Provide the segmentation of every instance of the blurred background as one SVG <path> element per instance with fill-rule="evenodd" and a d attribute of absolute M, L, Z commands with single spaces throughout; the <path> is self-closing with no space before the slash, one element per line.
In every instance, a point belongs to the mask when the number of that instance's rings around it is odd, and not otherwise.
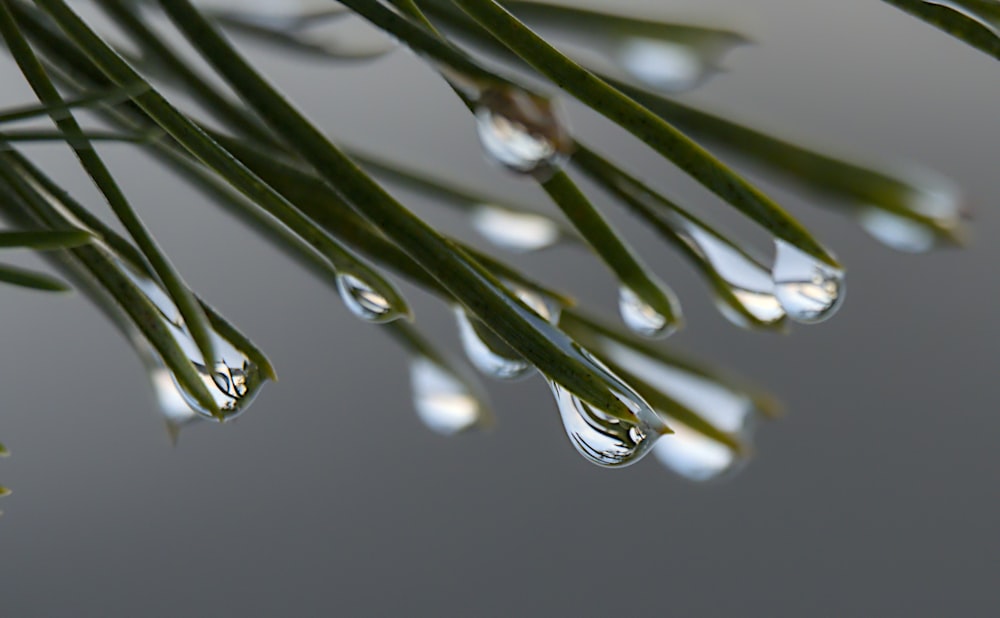
<path fill-rule="evenodd" d="M 668 345 L 751 379 L 784 401 L 788 415 L 758 430 L 754 461 L 726 482 L 696 485 L 673 476 L 651 459 L 619 471 L 586 464 L 568 443 L 547 387 L 540 379 L 489 385 L 499 422 L 494 431 L 446 439 L 427 430 L 412 412 L 405 357 L 377 327 L 361 325 L 329 290 L 130 146 L 105 148 L 125 188 L 185 277 L 269 353 L 281 376 L 235 424 L 194 426 L 171 448 L 142 366 L 118 332 L 81 296 L 52 297 L 6 287 L 0 291 L 0 437 L 13 454 L 0 462 L 0 482 L 15 492 L 0 504 L 0 612 L 5 616 L 462 616 L 660 614 L 683 616 L 993 615 L 1000 610 L 1000 498 L 996 436 L 1000 434 L 996 268 L 1000 254 L 996 167 L 1000 70 L 995 61 L 882 2 L 795 0 L 621 0 L 604 5 L 624 12 L 739 29 L 756 42 L 727 56 L 725 72 L 682 99 L 788 137 L 889 167 L 920 164 L 956 181 L 975 217 L 970 247 L 909 256 L 883 247 L 847 218 L 767 176 L 754 177 L 837 253 L 848 268 L 848 299 L 833 320 L 784 335 L 741 332 L 716 313 L 705 285 L 680 257 L 612 204 L 601 202 L 683 301 L 688 324 Z M 335 65 L 247 45 L 245 50 L 332 136 L 491 192 L 545 203 L 537 188 L 484 161 L 471 118 L 439 79 L 405 51 L 371 63 Z M 716 200 L 628 135 L 594 114 L 567 102 L 573 129 L 691 209 L 761 242 Z M 573 249 L 557 249 L 510 259 L 612 316 L 616 286 L 598 262 Z M 89 205 L 102 204 L 68 155 L 54 146 L 32 150 Z M 411 287 L 421 324 L 439 340 L 458 346 L 450 311 Z M 34 100 L 12 62 L 0 61 L 4 106 Z M 467 232 L 453 212 L 400 191 L 415 210 L 450 231 Z"/>

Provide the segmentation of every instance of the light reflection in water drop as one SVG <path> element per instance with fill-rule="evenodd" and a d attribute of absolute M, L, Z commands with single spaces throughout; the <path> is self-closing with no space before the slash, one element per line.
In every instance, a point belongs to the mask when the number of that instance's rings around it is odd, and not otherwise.
<path fill-rule="evenodd" d="M 345 273 L 339 273 L 336 279 L 338 289 L 341 299 L 350 311 L 356 316 L 366 321 L 377 323 L 387 322 L 402 316 L 395 311 L 388 299 L 363 280 L 353 274 Z"/>
<path fill-rule="evenodd" d="M 411 362 L 410 369 L 414 406 L 422 422 L 433 431 L 446 435 L 453 435 L 470 429 L 482 423 L 486 417 L 486 412 L 483 404 L 469 389 L 463 382 L 447 369 L 425 357 L 418 357 Z"/>
<path fill-rule="evenodd" d="M 835 313 L 844 298 L 844 287 L 843 272 L 824 264 L 793 246 L 782 240 L 775 240 L 776 254 L 773 270 L 773 276 L 777 297 L 789 317 L 797 322 L 808 323 L 816 323 L 827 319 Z"/>
<path fill-rule="evenodd" d="M 559 227 L 552 219 L 538 214 L 518 212 L 492 205 L 484 204 L 474 210 L 471 219 L 471 224 L 476 231 L 494 245 L 514 252 L 529 252 L 547 248 L 558 242 L 560 235 Z"/>
<path fill-rule="evenodd" d="M 873 208 L 864 208 L 858 214 L 858 220 L 863 229 L 882 244 L 899 251 L 911 253 L 922 253 L 931 250 L 936 244 L 937 239 L 933 230 L 926 224 L 882 210 Z"/>
<path fill-rule="evenodd" d="M 455 307 L 455 314 L 461 342 L 465 353 L 471 364 L 478 370 L 489 377 L 506 380 L 513 380 L 523 377 L 532 369 L 532 365 L 511 348 L 475 318 L 471 318 L 461 307 Z"/>
<path fill-rule="evenodd" d="M 666 317 L 658 312 L 629 287 L 622 286 L 619 291 L 619 312 L 624 323 L 630 330 L 644 337 L 661 337 L 669 335 L 675 330 Z"/>
<path fill-rule="evenodd" d="M 553 102 L 514 88 L 495 88 L 484 91 L 477 102 L 475 111 L 478 135 L 485 151 L 490 158 L 515 173 L 533 175 L 542 180 L 563 164 L 572 148 L 572 139 Z"/>
<path fill-rule="evenodd" d="M 698 83 L 704 75 L 706 68 L 700 55 L 690 46 L 673 42 L 640 38 L 630 38 L 625 40 L 618 51 L 619 62 L 631 75 L 651 88 L 662 91 L 677 91 L 687 89 Z"/>

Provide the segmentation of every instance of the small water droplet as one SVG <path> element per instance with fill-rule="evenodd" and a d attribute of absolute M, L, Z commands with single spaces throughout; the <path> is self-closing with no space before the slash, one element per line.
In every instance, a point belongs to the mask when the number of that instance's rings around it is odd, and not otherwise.
<path fill-rule="evenodd" d="M 663 431 L 665 426 L 661 418 L 642 397 L 613 373 L 599 360 L 586 350 L 578 348 L 582 358 L 591 364 L 596 373 L 606 381 L 612 393 L 632 414 L 632 420 L 621 419 L 611 415 L 582 400 L 557 382 L 547 379 L 555 399 L 566 432 L 575 449 L 586 459 L 592 463 L 607 467 L 622 467 L 636 462 L 648 453 Z"/>
<path fill-rule="evenodd" d="M 980 10 L 973 6 L 952 0 L 923 0 L 927 4 L 937 5 L 948 8 L 979 24 L 994 34 L 995 36 L 1000 37 L 1000 7 L 992 6 L 988 7 L 984 7 Z M 995 13 L 992 15 L 980 11 L 987 11 L 991 10 Z"/>
<path fill-rule="evenodd" d="M 487 416 L 485 406 L 460 379 L 447 369 L 425 357 L 418 357 L 413 360 L 410 367 L 414 405 L 420 418 L 429 429 L 445 435 L 453 435 L 467 430 L 481 424 Z"/>
<path fill-rule="evenodd" d="M 549 247 L 557 243 L 560 238 L 560 230 L 556 222 L 545 216 L 532 213 L 519 212 L 492 205 L 481 205 L 472 212 L 471 223 L 473 228 L 488 241 L 499 247 L 519 253 L 535 251 Z"/>
<path fill-rule="evenodd" d="M 484 149 L 490 158 L 513 172 L 532 175 L 543 180 L 563 164 L 573 147 L 573 141 L 553 102 L 514 88 L 491 88 L 484 91 L 478 99 L 476 107 L 477 131 Z"/>
<path fill-rule="evenodd" d="M 455 314 L 461 342 L 466 355 L 473 366 L 485 375 L 498 379 L 511 380 L 522 378 L 533 366 L 528 362 L 476 318 L 471 318 L 462 308 L 456 307 Z"/>
<path fill-rule="evenodd" d="M 929 251 L 936 245 L 937 237 L 934 231 L 927 224 L 879 209 L 871 208 L 864 208 L 858 214 L 858 220 L 863 229 L 882 244 L 899 251 L 911 253 L 921 253 Z"/>
<path fill-rule="evenodd" d="M 401 317 L 387 298 L 362 279 L 350 273 L 339 273 L 336 279 L 338 290 L 345 305 L 356 316 L 366 321 L 376 323 L 384 323 Z"/>
<path fill-rule="evenodd" d="M 776 296 L 790 318 L 800 323 L 817 323 L 829 318 L 836 312 L 844 297 L 844 288 L 843 272 L 824 264 L 783 240 L 775 240 L 776 254 L 772 273 L 775 284 Z"/>
<path fill-rule="evenodd" d="M 624 323 L 630 330 L 644 337 L 664 337 L 674 332 L 675 326 L 669 322 L 667 318 L 658 312 L 630 288 L 622 286 L 619 291 L 619 312 Z"/>
<path fill-rule="evenodd" d="M 264 380 L 258 366 L 249 360 L 247 355 L 218 334 L 212 333 L 213 344 L 217 357 L 213 363 L 206 363 L 174 304 L 157 283 L 120 262 L 122 269 L 157 308 L 163 316 L 174 339 L 190 360 L 215 400 L 218 409 L 225 421 L 234 418 L 246 410 L 256 397 Z M 181 409 L 175 397 L 180 396 L 191 410 L 205 418 L 217 420 L 214 411 L 206 410 L 182 388 L 145 339 L 136 333 L 133 337 L 133 343 L 147 367 L 158 401 L 162 405 L 166 402 L 172 411 Z M 169 376 L 175 392 L 171 393 L 164 380 L 164 376 Z M 164 414 L 171 418 L 164 409 Z"/>
<path fill-rule="evenodd" d="M 642 38 L 630 38 L 625 40 L 618 51 L 618 59 L 627 72 L 647 86 L 657 90 L 670 92 L 684 90 L 695 86 L 705 75 L 707 68 L 699 53 L 690 46 L 674 42 Z"/>

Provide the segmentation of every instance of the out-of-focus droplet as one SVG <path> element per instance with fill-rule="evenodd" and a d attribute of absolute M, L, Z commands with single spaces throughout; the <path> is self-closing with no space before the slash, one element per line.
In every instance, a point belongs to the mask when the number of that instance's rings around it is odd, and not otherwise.
<path fill-rule="evenodd" d="M 411 363 L 410 370 L 414 404 L 420 418 L 428 428 L 440 434 L 452 435 L 468 430 L 481 424 L 487 416 L 485 404 L 471 392 L 467 385 L 449 370 L 425 357 L 417 357 Z"/>
<path fill-rule="evenodd" d="M 472 365 L 483 374 L 496 379 L 511 380 L 521 378 L 532 369 L 532 365 L 477 319 L 469 316 L 461 307 L 455 307 L 455 313 L 461 342 L 466 355 Z"/>
<path fill-rule="evenodd" d="M 633 290 L 626 286 L 622 286 L 619 291 L 619 312 L 624 323 L 630 330 L 644 337 L 663 337 L 669 335 L 675 330 L 675 326 L 664 316 L 643 299 Z"/>
<path fill-rule="evenodd" d="M 659 462 L 673 472 L 682 477 L 695 482 L 702 482 L 716 479 L 738 468 L 742 458 L 728 446 L 707 437 L 674 420 L 671 424 L 674 434 L 663 437 L 654 447 L 653 452 Z"/>
<path fill-rule="evenodd" d="M 2 458 L 9 457 L 10 453 L 6 446 L 1 443 L 0 444 L 0 458 Z"/>
<path fill-rule="evenodd" d="M 845 287 L 843 271 L 824 264 L 783 240 L 775 240 L 776 255 L 772 273 L 775 286 L 776 296 L 787 314 L 793 320 L 803 323 L 816 323 L 827 319 L 835 313 L 843 300 Z"/>
<path fill-rule="evenodd" d="M 487 89 L 481 94 L 476 103 L 477 130 L 482 146 L 489 157 L 511 171 L 544 179 L 561 166 L 573 149 L 573 140 L 553 101 L 533 95 L 515 88 L 504 87 Z"/>
<path fill-rule="evenodd" d="M 476 231 L 494 245 L 515 252 L 530 252 L 550 247 L 560 240 L 560 230 L 556 222 L 545 216 L 532 213 L 518 212 L 489 204 L 485 204 L 477 207 L 472 213 L 471 224 Z"/>
<path fill-rule="evenodd" d="M 517 284 L 507 284 L 519 299 L 537 314 L 551 324 L 557 325 L 558 323 L 562 308 L 560 304 L 551 298 L 540 293 L 526 289 L 516 285 Z"/>
<path fill-rule="evenodd" d="M 339 273 L 336 279 L 338 290 L 345 305 L 356 316 L 366 321 L 376 323 L 382 323 L 401 318 L 403 314 L 396 310 L 385 295 L 377 290 L 373 286 L 357 276 L 349 273 Z"/>
<path fill-rule="evenodd" d="M 687 89 L 699 84 L 708 69 L 698 51 L 687 45 L 669 41 L 639 38 L 629 38 L 624 40 L 617 53 L 619 61 L 628 73 L 648 87 L 660 91 L 674 92 Z"/>
<path fill-rule="evenodd" d="M 937 235 L 928 225 L 887 211 L 873 208 L 864 208 L 858 214 L 858 220 L 863 229 L 874 238 L 883 244 L 898 251 L 910 253 L 922 253 L 930 250 L 937 244 Z"/>

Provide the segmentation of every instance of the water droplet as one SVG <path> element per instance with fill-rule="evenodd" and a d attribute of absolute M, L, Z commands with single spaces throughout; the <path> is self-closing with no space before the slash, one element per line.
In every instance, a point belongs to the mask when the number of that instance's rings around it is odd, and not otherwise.
<path fill-rule="evenodd" d="M 979 24 L 994 34 L 995 36 L 1000 37 L 1000 8 L 996 7 L 995 5 L 978 9 L 965 3 L 952 0 L 923 0 L 927 4 L 937 5 L 948 8 Z M 994 12 L 993 16 L 980 11 L 989 11 L 991 10 Z"/>
<path fill-rule="evenodd" d="M 484 91 L 478 99 L 476 109 L 477 131 L 484 149 L 490 158 L 512 171 L 521 174 L 529 174 L 541 179 L 547 178 L 553 170 L 561 166 L 572 150 L 573 141 L 553 102 L 515 88 L 492 88 Z"/>
<path fill-rule="evenodd" d="M 473 228 L 487 240 L 497 246 L 515 252 L 530 252 L 553 246 L 560 238 L 560 230 L 556 222 L 547 217 L 532 213 L 519 212 L 492 205 L 481 205 L 472 212 L 471 223 Z"/>
<path fill-rule="evenodd" d="M 619 312 L 625 325 L 632 331 L 644 337 L 664 337 L 674 332 L 675 326 L 663 315 L 658 312 L 630 288 L 622 286 L 619 291 Z"/>
<path fill-rule="evenodd" d="M 338 290 L 343 301 L 349 310 L 356 316 L 366 321 L 376 323 L 382 323 L 403 317 L 395 309 L 387 298 L 362 279 L 350 273 L 339 273 L 336 279 Z"/>
<path fill-rule="evenodd" d="M 218 409 L 225 421 L 234 418 L 246 410 L 256 397 L 264 380 L 258 366 L 249 360 L 247 355 L 218 334 L 212 333 L 213 344 L 217 358 L 211 363 L 206 363 L 183 321 L 177 308 L 164 291 L 155 282 L 125 265 L 120 263 L 122 269 L 156 307 L 165 319 L 167 326 L 178 345 L 189 358 L 215 400 Z M 175 396 L 181 396 L 191 410 L 205 418 L 218 420 L 212 410 L 206 410 L 180 386 L 174 376 L 164 365 L 145 339 L 136 333 L 133 337 L 133 343 L 148 368 L 158 401 L 162 404 L 166 401 L 173 410 L 180 408 Z M 177 394 L 171 393 L 164 383 L 164 375 L 169 376 Z"/>
<path fill-rule="evenodd" d="M 647 402 L 590 353 L 579 347 L 580 354 L 608 384 L 612 393 L 632 414 L 632 420 L 621 419 L 611 415 L 582 400 L 557 382 L 547 379 L 554 396 L 565 430 L 572 444 L 583 457 L 592 463 L 607 467 L 622 467 L 634 463 L 646 455 L 664 430 L 664 423 Z"/>
<path fill-rule="evenodd" d="M 435 432 L 447 435 L 453 435 L 481 424 L 488 416 L 484 405 L 459 378 L 449 370 L 425 357 L 418 357 L 413 360 L 410 368 L 414 405 L 419 416 L 426 426 Z"/>
<path fill-rule="evenodd" d="M 670 92 L 684 90 L 695 86 L 705 75 L 707 68 L 699 53 L 690 46 L 674 42 L 641 38 L 630 38 L 625 40 L 618 52 L 618 58 L 623 67 L 634 77 L 653 89 Z"/>
<path fill-rule="evenodd" d="M 0 498 L 2 498 L 11 495 L 12 491 L 6 487 L 0 486 Z"/>
<path fill-rule="evenodd" d="M 920 253 L 927 252 L 937 244 L 937 234 L 926 224 L 889 212 L 873 208 L 863 208 L 858 215 L 858 220 L 863 229 L 878 241 L 891 248 L 899 251 L 911 253 Z"/>
<path fill-rule="evenodd" d="M 515 294 L 518 298 L 537 314 L 545 320 L 554 325 L 558 324 L 562 309 L 561 305 L 550 297 L 534 291 L 528 290 L 514 284 L 508 282 L 507 285 Z"/>
<path fill-rule="evenodd" d="M 839 307 L 844 297 L 844 287 L 843 272 L 826 265 L 784 241 L 776 239 L 776 255 L 773 270 L 773 277 L 775 284 L 776 296 L 790 318 L 800 323 L 817 323 L 831 317 Z"/>
<path fill-rule="evenodd" d="M 652 384 L 676 402 L 690 410 L 719 430 L 738 437 L 743 444 L 751 444 L 752 430 L 759 411 L 752 397 L 704 375 L 663 361 L 609 339 L 603 339 L 602 349 L 609 360 L 623 368 L 647 384 Z M 745 456 L 729 447 L 687 426 L 683 422 L 664 413 L 667 423 L 675 433 L 661 437 L 653 449 L 659 461 L 676 473 L 691 480 L 700 481 L 716 478 L 737 468 L 745 461 Z"/>
<path fill-rule="evenodd" d="M 498 379 L 512 380 L 523 377 L 533 366 L 476 318 L 471 318 L 462 308 L 456 307 L 455 312 L 460 338 L 466 355 L 473 366 L 485 375 Z"/>

